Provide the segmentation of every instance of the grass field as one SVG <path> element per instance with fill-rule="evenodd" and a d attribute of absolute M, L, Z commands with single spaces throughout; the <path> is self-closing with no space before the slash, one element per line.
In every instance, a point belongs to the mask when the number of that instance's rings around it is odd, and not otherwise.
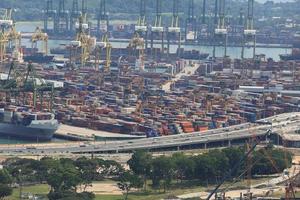
<path fill-rule="evenodd" d="M 198 192 L 204 191 L 208 188 L 200 184 L 197 181 L 193 182 L 188 182 L 178 183 L 174 182 L 171 189 L 170 189 L 165 193 L 163 193 L 163 190 L 152 190 L 149 184 L 147 192 L 142 192 L 142 191 L 130 193 L 127 200 L 151 200 L 162 199 L 171 195 L 177 195 Z M 28 193 L 46 196 L 50 189 L 48 185 L 44 184 L 39 184 L 41 185 L 29 186 L 23 187 L 22 192 L 24 193 Z M 96 200 L 123 200 L 124 197 L 121 195 L 96 195 Z M 230 187 L 238 188 L 245 187 L 247 183 L 246 181 L 240 181 L 233 185 L 232 187 L 230 183 L 225 183 L 223 187 L 226 187 L 230 185 Z M 17 187 L 13 192 L 13 195 L 9 197 L 9 200 L 18 200 L 19 198 L 20 191 Z M 252 180 L 252 184 L 255 184 L 266 181 L 266 177 L 262 179 L 256 179 Z M 113 184 L 117 182 L 110 180 L 106 180 L 101 183 L 111 183 Z M 151 181 L 148 181 L 151 185 Z M 209 188 L 213 188 L 210 185 Z"/>

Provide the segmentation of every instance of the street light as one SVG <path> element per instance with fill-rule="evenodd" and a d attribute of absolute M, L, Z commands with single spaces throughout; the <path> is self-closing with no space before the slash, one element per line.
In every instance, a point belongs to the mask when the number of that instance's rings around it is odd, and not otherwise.
<path fill-rule="evenodd" d="M 22 170 L 20 169 L 18 170 L 19 174 L 18 173 L 19 177 L 19 188 L 20 186 L 19 195 L 19 199 L 21 200 L 22 198 L 22 187 L 21 176 Z"/>

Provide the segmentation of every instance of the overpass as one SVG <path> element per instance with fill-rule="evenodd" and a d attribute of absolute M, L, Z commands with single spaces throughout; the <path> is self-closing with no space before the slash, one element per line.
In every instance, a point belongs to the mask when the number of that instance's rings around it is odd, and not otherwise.
<path fill-rule="evenodd" d="M 40 146 L 36 145 L 24 146 L 10 146 L 0 147 L 0 154 L 7 154 L 11 155 L 18 154 L 42 155 L 61 154 L 65 153 L 72 154 L 113 153 L 129 153 L 135 150 L 141 149 L 145 149 L 150 151 L 179 150 L 222 147 L 241 144 L 253 137 L 258 138 L 261 140 L 267 140 L 266 132 L 271 129 L 273 138 L 275 138 L 276 143 L 280 143 L 280 138 L 282 138 L 289 134 L 295 134 L 296 131 L 300 130 L 300 113 L 285 113 L 258 121 L 255 123 L 246 123 L 234 126 L 223 128 L 210 130 L 205 132 L 197 132 L 186 134 L 173 135 L 154 138 L 148 138 L 122 141 L 104 142 L 93 142 L 70 144 L 67 143 L 63 144 L 57 144 Z"/>

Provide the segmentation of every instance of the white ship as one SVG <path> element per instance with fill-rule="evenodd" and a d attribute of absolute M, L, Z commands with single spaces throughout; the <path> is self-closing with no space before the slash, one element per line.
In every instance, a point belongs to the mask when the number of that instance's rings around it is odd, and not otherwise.
<path fill-rule="evenodd" d="M 4 135 L 8 136 L 17 137 L 23 139 L 43 141 L 52 139 L 54 134 L 58 128 L 59 124 L 52 113 L 38 112 L 31 112 L 25 107 L 10 106 L 5 108 L 0 108 L 0 135 Z"/>

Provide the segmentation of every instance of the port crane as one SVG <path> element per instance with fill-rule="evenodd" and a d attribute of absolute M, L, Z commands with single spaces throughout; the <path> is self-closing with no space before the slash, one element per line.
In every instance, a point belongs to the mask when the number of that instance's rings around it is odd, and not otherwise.
<path fill-rule="evenodd" d="M 9 8 L 4 10 L 4 13 L 0 19 L 0 62 L 2 62 L 5 60 L 6 56 L 6 49 L 8 42 L 8 37 L 7 30 L 10 29 L 13 24 L 12 17 L 12 9 Z"/>
<path fill-rule="evenodd" d="M 77 32 L 76 39 L 77 40 L 71 41 L 69 48 L 70 48 L 70 64 L 74 63 L 75 62 L 76 62 L 77 50 L 80 50 L 80 59 L 81 67 L 84 67 L 86 62 L 88 59 L 90 55 L 91 45 L 91 38 L 86 32 L 88 28 L 88 25 L 84 23 L 84 19 L 87 17 L 85 15 L 81 15 L 79 18 L 78 28 Z M 73 62 L 73 58 L 75 57 L 75 61 Z"/>
<path fill-rule="evenodd" d="M 101 34 L 106 35 L 108 32 L 109 22 L 109 18 L 108 14 L 106 10 L 106 0 L 100 0 L 99 4 L 99 8 L 97 16 L 97 35 L 99 38 L 103 35 Z"/>
<path fill-rule="evenodd" d="M 53 32 L 57 31 L 56 22 L 56 20 L 57 10 L 54 9 L 53 4 L 53 0 L 47 0 L 46 5 L 46 7 L 44 13 L 44 31 L 47 33 Z M 51 30 L 50 29 L 48 22 L 49 24 L 49 22 L 53 24 L 53 26 Z"/>
<path fill-rule="evenodd" d="M 145 51 L 145 42 L 143 38 L 138 35 L 140 34 L 136 33 L 135 33 L 134 37 L 130 40 L 129 47 L 133 52 L 133 56 L 134 54 L 137 58 L 136 63 L 136 69 L 137 67 L 140 71 L 144 71 L 144 67 Z"/>
<path fill-rule="evenodd" d="M 72 8 L 70 16 L 70 29 L 71 33 L 76 34 L 76 23 L 78 20 L 78 19 L 82 13 L 79 10 L 79 4 L 78 0 L 73 0 L 72 4 Z"/>
<path fill-rule="evenodd" d="M 220 42 L 224 45 L 224 57 L 228 56 L 227 55 L 227 49 L 228 31 L 225 22 L 225 0 L 219 0 L 219 2 L 216 1 L 216 4 L 218 12 L 218 21 L 217 26 L 214 31 L 214 36 L 213 55 L 214 59 L 216 57 L 215 52 L 217 43 L 221 43 Z"/>
<path fill-rule="evenodd" d="M 5 8 L 4 13 L 0 20 L 0 26 L 3 31 L 7 30 L 8 29 L 13 25 L 12 14 L 12 9 L 10 8 L 7 9 L 6 10 Z"/>
<path fill-rule="evenodd" d="M 6 49 L 8 41 L 7 34 L 8 33 L 4 32 L 4 30 L 0 30 L 0 62 L 3 62 L 5 60 L 6 56 Z"/>
<path fill-rule="evenodd" d="M 58 11 L 56 19 L 57 32 L 61 34 L 67 33 L 69 30 L 69 10 L 66 10 L 65 5 L 65 0 L 59 0 L 59 4 Z"/>
<path fill-rule="evenodd" d="M 189 0 L 188 9 L 188 14 L 185 25 L 185 40 L 190 41 L 195 41 L 197 37 L 197 20 L 195 15 L 194 14 L 194 0 Z"/>
<path fill-rule="evenodd" d="M 8 44 L 8 45 L 11 50 L 12 58 L 15 60 L 22 60 L 21 47 L 21 33 L 16 30 L 15 24 L 13 24 L 13 25 L 10 29 L 7 34 Z"/>
<path fill-rule="evenodd" d="M 179 0 L 173 0 L 173 12 L 171 21 L 171 25 L 167 30 L 167 50 L 168 56 L 170 53 L 170 47 L 171 39 L 179 40 L 178 41 L 178 49 L 182 48 L 181 47 L 181 30 L 179 24 Z M 178 52 L 180 52 L 179 50 Z"/>
<path fill-rule="evenodd" d="M 242 48 L 241 57 L 243 60 L 244 56 L 244 52 L 245 44 L 252 41 L 253 43 L 253 59 L 255 58 L 256 44 L 256 31 L 254 28 L 254 21 L 253 17 L 254 5 L 254 0 L 248 0 L 248 4 L 247 17 L 245 26 L 243 34 Z"/>
<path fill-rule="evenodd" d="M 39 27 L 37 27 L 31 38 L 32 50 L 32 54 L 35 53 L 34 50 L 37 49 L 37 45 L 40 40 L 43 44 L 43 49 L 42 47 L 43 51 L 41 51 L 47 55 L 48 53 L 48 34 L 43 32 L 42 31 Z"/>
<path fill-rule="evenodd" d="M 23 96 L 23 100 L 22 104 L 27 104 L 26 101 L 27 96 L 32 97 L 32 105 L 35 110 L 37 107 L 37 101 L 38 95 L 40 100 L 41 110 L 43 107 L 44 95 L 46 92 L 49 98 L 48 110 L 52 110 L 53 105 L 54 89 L 54 85 L 51 83 L 47 83 L 37 75 L 36 71 L 33 64 L 29 62 L 26 67 L 17 66 L 14 61 L 12 61 L 7 76 L 6 80 L 1 82 L 0 91 L 6 93 L 6 101 L 10 101 L 11 97 L 13 94 L 16 96 L 16 100 L 22 98 Z"/>
<path fill-rule="evenodd" d="M 95 68 L 97 71 L 99 67 L 99 63 L 101 59 L 101 53 L 104 49 L 106 51 L 105 56 L 106 54 L 106 61 L 103 70 L 104 73 L 108 73 L 110 72 L 111 58 L 111 51 L 112 47 L 111 43 L 110 43 L 108 38 L 108 34 L 106 34 L 102 36 L 101 42 L 97 42 L 96 44 L 95 51 Z"/>
<path fill-rule="evenodd" d="M 154 40 L 154 36 L 159 37 L 159 39 L 161 43 L 161 52 L 164 53 L 164 28 L 162 22 L 162 0 L 156 0 L 156 14 L 155 21 L 153 26 L 151 26 L 151 43 L 150 45 L 151 49 L 151 53 L 153 56 Z"/>
<path fill-rule="evenodd" d="M 146 48 L 147 50 L 147 45 L 148 29 L 146 19 L 146 0 L 140 0 L 140 12 L 138 20 L 136 25 L 135 26 L 135 34 L 137 34 L 141 37 L 143 37 L 145 41 Z M 135 37 L 135 36 L 136 35 L 132 36 Z"/>

